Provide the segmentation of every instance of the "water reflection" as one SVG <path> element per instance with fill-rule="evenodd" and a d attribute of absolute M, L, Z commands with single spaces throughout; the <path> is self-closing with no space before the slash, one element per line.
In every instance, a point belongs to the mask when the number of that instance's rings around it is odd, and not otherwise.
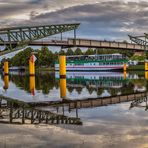
<path fill-rule="evenodd" d="M 117 144 L 114 146 L 120 147 L 122 143 L 127 146 L 125 143 L 132 143 L 135 141 L 142 144 L 146 141 L 147 143 L 147 117 L 148 103 L 147 99 L 148 93 L 147 91 L 148 87 L 147 74 L 143 74 L 115 73 L 84 73 L 79 72 L 75 73 L 67 73 L 67 79 L 59 79 L 58 73 L 42 73 L 38 74 L 34 77 L 30 77 L 26 73 L 10 74 L 8 78 L 1 75 L 0 84 L 1 84 L 0 109 L 0 123 L 23 124 L 53 124 L 61 131 L 71 131 L 63 134 L 71 137 L 71 143 L 74 143 L 78 139 L 82 139 L 85 137 L 84 142 L 86 148 L 89 140 L 90 147 L 98 147 L 98 145 L 104 145 L 108 147 L 112 147 L 112 144 Z M 61 140 L 63 143 L 67 143 L 67 139 L 63 138 L 62 132 Z M 138 141 L 139 134 L 145 140 Z M 72 146 L 74 145 L 70 143 L 68 147 Z M 73 137 L 69 136 L 72 132 Z M 61 132 L 57 131 L 55 135 Z M 70 123 L 74 126 L 69 126 Z M 35 130 L 35 136 L 37 133 Z"/>
<path fill-rule="evenodd" d="M 27 123 L 34 124 L 44 123 L 45 124 L 69 124 L 82 125 L 82 123 L 78 117 L 78 115 L 75 116 L 77 117 L 69 117 L 64 115 L 64 111 L 63 114 L 58 114 L 58 110 L 57 109 L 57 113 L 53 113 L 50 111 L 37 108 L 34 106 L 33 108 L 30 104 L 22 102 L 17 100 L 13 100 L 10 98 L 2 96 L 0 96 L 0 123 L 4 123 L 19 124 L 19 123 L 23 124 Z"/>
<path fill-rule="evenodd" d="M 30 76 L 29 78 L 30 90 L 31 93 L 34 97 L 35 93 L 35 76 Z"/>
<path fill-rule="evenodd" d="M 147 87 L 147 81 L 145 81 L 144 77 L 136 74 L 132 74 L 117 72 L 109 72 L 105 73 L 97 72 L 88 73 L 76 72 L 69 72 L 67 73 L 67 77 L 68 78 L 59 80 L 59 73 L 40 73 L 33 77 L 28 75 L 24 73 L 13 73 L 8 76 L 4 77 L 5 76 L 1 76 L 1 83 L 4 83 L 4 89 L 7 90 L 7 96 L 22 98 L 21 101 L 25 101 L 29 102 L 36 101 L 42 101 L 57 100 L 61 98 L 69 98 L 74 99 L 78 98 L 81 99 L 91 97 L 95 98 L 96 97 L 114 96 L 117 95 L 133 93 L 138 92 L 146 91 Z M 19 95 L 15 95 L 17 94 L 12 92 L 17 91 Z"/>
<path fill-rule="evenodd" d="M 130 107 L 131 109 L 135 107 L 144 108 L 145 108 L 145 112 L 146 111 L 148 110 L 148 99 L 146 95 L 145 97 L 135 98 L 137 99 L 133 100 Z"/>
<path fill-rule="evenodd" d="M 60 96 L 62 99 L 66 99 L 66 79 L 65 78 L 61 78 L 60 81 Z"/>
<path fill-rule="evenodd" d="M 5 91 L 8 89 L 9 85 L 9 75 L 4 75 L 4 86 L 3 87 Z"/>

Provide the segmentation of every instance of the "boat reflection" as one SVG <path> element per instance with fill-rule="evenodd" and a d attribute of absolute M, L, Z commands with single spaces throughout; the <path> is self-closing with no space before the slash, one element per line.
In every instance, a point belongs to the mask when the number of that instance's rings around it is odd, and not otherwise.
<path fill-rule="evenodd" d="M 126 74 L 126 80 L 124 73 L 88 73 L 81 74 L 83 73 L 68 73 L 66 79 L 61 79 L 53 80 L 49 80 L 53 86 L 57 85 L 60 89 L 60 98 L 63 99 L 56 100 L 42 101 L 32 102 L 18 101 L 17 99 L 4 96 L 0 94 L 0 123 L 10 123 L 12 124 L 17 123 L 26 124 L 24 123 L 38 124 L 42 123 L 47 124 L 69 124 L 82 125 L 82 119 L 80 119 L 79 110 L 80 109 L 97 108 L 103 106 L 107 106 L 111 105 L 125 102 L 129 102 L 129 108 L 138 107 L 145 107 L 145 111 L 148 109 L 147 100 L 148 93 L 146 89 L 142 89 L 141 91 L 137 91 L 138 89 L 135 89 L 135 85 L 137 88 L 141 85 L 139 82 L 138 76 L 131 77 L 131 75 Z M 71 86 L 75 89 L 81 87 L 85 87 L 89 90 L 94 89 L 98 90 L 102 88 L 105 89 L 109 88 L 114 91 L 119 90 L 123 93 L 117 94 L 119 93 L 113 93 L 109 96 L 104 96 L 90 97 L 79 99 L 80 98 L 72 99 L 67 96 L 67 92 Z M 23 76 L 16 77 L 18 76 L 11 75 L 3 77 L 4 81 L 4 89 L 8 90 L 9 84 L 9 76 L 12 82 L 18 82 L 22 85 L 25 80 L 30 83 L 29 88 L 27 87 L 32 94 L 35 95 L 35 88 L 39 87 L 47 83 L 48 78 L 49 75 L 40 75 L 35 77 Z M 147 82 L 143 78 L 145 88 L 147 88 Z M 42 85 L 41 84 L 40 78 L 44 78 L 42 80 Z M 54 76 L 50 75 L 50 79 Z M 132 86 L 132 91 L 127 89 L 131 89 Z M 132 84 L 131 82 L 135 82 Z M 56 84 L 59 83 L 59 85 Z"/>

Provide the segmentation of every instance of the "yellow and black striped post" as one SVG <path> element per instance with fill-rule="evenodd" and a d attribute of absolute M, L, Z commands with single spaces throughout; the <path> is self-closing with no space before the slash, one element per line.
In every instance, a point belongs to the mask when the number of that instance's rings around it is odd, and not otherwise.
<path fill-rule="evenodd" d="M 59 55 L 59 68 L 60 82 L 60 97 L 64 99 L 66 98 L 66 56 L 65 55 L 61 55 L 60 57 Z"/>
<path fill-rule="evenodd" d="M 9 75 L 4 75 L 4 84 L 3 88 L 6 90 L 8 89 L 9 85 Z"/>
<path fill-rule="evenodd" d="M 35 74 L 35 64 L 33 56 L 34 56 L 33 53 L 29 60 L 29 74 L 30 76 L 34 76 Z"/>
<path fill-rule="evenodd" d="M 65 55 L 61 55 L 60 57 L 59 55 L 59 70 L 60 78 L 66 78 L 66 56 Z"/>
<path fill-rule="evenodd" d="M 9 65 L 8 60 L 5 60 L 4 63 L 4 75 L 8 75 L 9 73 Z"/>

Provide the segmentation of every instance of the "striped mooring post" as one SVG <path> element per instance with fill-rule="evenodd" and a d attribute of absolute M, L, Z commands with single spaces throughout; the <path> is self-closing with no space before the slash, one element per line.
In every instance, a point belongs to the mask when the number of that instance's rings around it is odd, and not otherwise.
<path fill-rule="evenodd" d="M 32 54 L 29 60 L 29 74 L 30 76 L 34 76 L 35 74 L 35 63 L 34 54 Z"/>
<path fill-rule="evenodd" d="M 148 71 L 148 61 L 146 59 L 145 64 L 145 71 Z"/>
<path fill-rule="evenodd" d="M 65 97 L 66 99 L 66 56 L 64 55 L 60 55 L 59 58 L 59 69 L 60 83 L 60 97 L 64 99 Z"/>
<path fill-rule="evenodd" d="M 4 75 L 8 75 L 9 73 L 9 64 L 8 60 L 5 60 L 4 63 Z"/>

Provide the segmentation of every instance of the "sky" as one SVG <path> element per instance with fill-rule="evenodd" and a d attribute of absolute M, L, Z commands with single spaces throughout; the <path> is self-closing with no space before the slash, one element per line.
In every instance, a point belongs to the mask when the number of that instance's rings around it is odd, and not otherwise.
<path fill-rule="evenodd" d="M 0 0 L 0 28 L 11 26 L 37 25 L 46 24 L 51 24 L 74 23 L 81 23 L 77 33 L 79 37 L 97 39 L 115 40 L 119 41 L 121 40 L 128 39 L 128 34 L 135 35 L 140 35 L 148 31 L 148 0 Z"/>

